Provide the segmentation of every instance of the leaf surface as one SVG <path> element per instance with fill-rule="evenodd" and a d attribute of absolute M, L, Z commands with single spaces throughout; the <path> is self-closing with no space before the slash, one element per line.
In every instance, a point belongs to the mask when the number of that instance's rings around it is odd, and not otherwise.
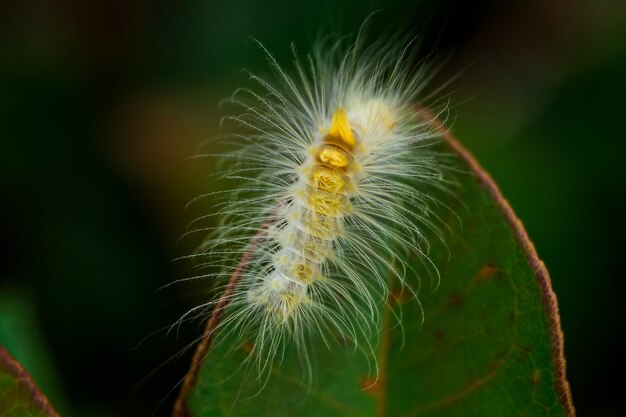
<path fill-rule="evenodd" d="M 371 363 L 350 348 L 330 351 L 323 346 L 316 349 L 313 384 L 303 382 L 293 354 L 288 352 L 282 365 L 274 368 L 267 386 L 259 393 L 258 384 L 241 384 L 240 364 L 247 354 L 244 348 L 233 351 L 227 339 L 216 343 L 208 337 L 200 344 L 174 409 L 174 417 L 243 417 L 250 416 L 347 417 L 532 416 L 571 417 L 575 414 L 565 373 L 563 339 L 557 305 L 547 270 L 538 256 L 521 223 L 490 177 L 467 151 L 447 132 L 442 131 L 444 140 L 441 146 L 457 155 L 456 168 L 466 173 L 459 176 L 460 187 L 457 198 L 447 201 L 459 218 L 442 211 L 441 215 L 453 231 L 446 241 L 448 248 L 433 243 L 430 255 L 441 271 L 441 285 L 434 291 L 423 290 L 420 296 L 424 314 L 413 299 L 402 304 L 402 330 L 388 310 L 383 317 L 377 356 L 378 379 Z M 210 331 L 221 318 L 214 315 L 206 328 Z"/>
<path fill-rule="evenodd" d="M 0 345 L 0 416 L 5 417 L 59 417 L 57 413 L 52 407 L 45 396 L 41 393 L 33 380 L 23 367 Z"/>

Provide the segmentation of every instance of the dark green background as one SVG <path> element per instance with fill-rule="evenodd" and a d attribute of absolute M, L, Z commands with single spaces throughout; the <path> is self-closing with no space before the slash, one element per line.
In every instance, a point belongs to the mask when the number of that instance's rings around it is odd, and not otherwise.
<path fill-rule="evenodd" d="M 189 221 L 207 211 L 208 201 L 185 209 L 186 202 L 210 188 L 210 163 L 186 160 L 201 141 L 219 132 L 219 101 L 248 81 L 241 67 L 265 73 L 264 57 L 249 37 L 263 41 L 282 62 L 289 63 L 289 42 L 295 41 L 303 53 L 320 32 L 353 33 L 371 11 L 384 7 L 369 27 L 372 38 L 404 26 L 421 40 L 421 52 L 450 58 L 434 86 L 462 73 L 449 87 L 453 131 L 492 174 L 520 216 L 550 271 L 561 309 L 570 381 L 579 415 L 616 416 L 620 411 L 618 334 L 623 330 L 618 302 L 624 295 L 622 239 L 624 229 L 623 112 L 626 89 L 626 7 L 622 1 L 425 1 L 418 2 L 244 1 L 123 2 L 62 0 L 54 1 L 2 2 L 0 14 L 0 342 L 25 365 L 64 416 L 168 415 L 190 355 L 166 365 L 142 384 L 141 380 L 200 333 L 196 323 L 182 328 L 179 335 L 157 333 L 137 347 L 142 338 L 177 319 L 182 312 L 204 299 L 205 284 L 174 287 L 156 292 L 162 285 L 190 274 L 190 265 L 171 260 L 190 251 L 199 240 L 191 238 L 176 244 Z"/>

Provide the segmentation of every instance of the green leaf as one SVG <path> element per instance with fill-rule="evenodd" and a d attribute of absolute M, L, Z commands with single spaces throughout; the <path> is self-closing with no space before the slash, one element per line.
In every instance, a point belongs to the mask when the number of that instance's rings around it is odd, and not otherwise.
<path fill-rule="evenodd" d="M 63 413 L 67 411 L 65 396 L 49 347 L 38 322 L 37 307 L 34 297 L 24 288 L 17 286 L 0 286 L 0 345 L 12 354 L 37 382 L 39 387 L 45 392 L 47 396 L 55 405 L 56 409 Z"/>
<path fill-rule="evenodd" d="M 449 202 L 460 219 L 443 213 L 453 231 L 447 242 L 448 249 L 433 244 L 431 256 L 438 265 L 442 276 L 440 286 L 434 291 L 422 291 L 423 316 L 415 301 L 406 301 L 402 307 L 402 331 L 388 312 L 383 318 L 378 354 L 379 377 L 365 358 L 349 348 L 330 351 L 321 346 L 317 349 L 313 384 L 302 383 L 299 369 L 292 354 L 288 352 L 283 363 L 273 369 L 270 380 L 261 392 L 255 384 L 241 385 L 240 364 L 247 353 L 244 349 L 232 350 L 228 340 L 218 343 L 205 339 L 199 346 L 175 407 L 174 417 L 265 416 L 325 417 L 330 416 L 378 417 L 459 416 L 503 417 L 512 416 L 575 416 L 566 376 L 562 334 L 556 301 L 547 272 L 520 222 L 489 176 L 460 144 L 446 132 L 442 132 L 445 139 L 443 145 L 457 154 L 458 169 L 469 173 L 460 175 L 459 197 Z M 213 316 L 208 323 L 208 330 L 213 328 L 221 317 Z"/>
<path fill-rule="evenodd" d="M 5 417 L 58 417 L 57 413 L 52 407 L 45 396 L 41 393 L 33 380 L 23 367 L 0 345 L 0 416 Z"/>

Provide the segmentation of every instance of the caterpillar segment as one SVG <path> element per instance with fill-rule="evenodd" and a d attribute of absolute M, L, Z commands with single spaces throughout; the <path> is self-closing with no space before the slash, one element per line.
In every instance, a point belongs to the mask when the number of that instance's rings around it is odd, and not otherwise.
<path fill-rule="evenodd" d="M 345 109 L 339 109 L 334 112 L 330 128 L 312 148 L 308 158 L 300 167 L 297 182 L 293 185 L 292 200 L 280 213 L 278 225 L 270 230 L 269 236 L 278 246 L 269 274 L 260 281 L 259 285 L 250 290 L 249 297 L 267 308 L 279 323 L 296 316 L 302 307 L 311 302 L 308 287 L 323 278 L 322 274 L 324 263 L 332 256 L 334 243 L 343 233 L 344 220 L 351 212 L 350 195 L 354 188 L 353 176 L 355 169 L 354 154 L 358 139 L 351 127 Z"/>

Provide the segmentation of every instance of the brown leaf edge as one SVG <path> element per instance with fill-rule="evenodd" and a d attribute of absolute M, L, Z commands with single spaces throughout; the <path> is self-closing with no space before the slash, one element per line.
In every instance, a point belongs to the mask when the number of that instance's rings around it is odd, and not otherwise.
<path fill-rule="evenodd" d="M 187 417 L 191 416 L 186 403 L 186 398 L 196 382 L 201 365 L 209 350 L 213 339 L 214 331 L 223 315 L 228 304 L 231 296 L 236 287 L 243 269 L 252 255 L 254 247 L 261 241 L 268 224 L 264 224 L 259 230 L 251 242 L 246 253 L 244 254 L 239 262 L 224 291 L 219 298 L 207 323 L 204 332 L 204 337 L 199 343 L 193 356 L 188 374 L 184 378 L 181 390 L 174 404 L 172 415 L 174 417 Z"/>
<path fill-rule="evenodd" d="M 561 324 L 556 294 L 554 293 L 548 271 L 544 263 L 540 258 L 521 221 L 517 216 L 509 202 L 502 194 L 496 183 L 476 159 L 450 132 L 444 125 L 440 123 L 429 109 L 419 109 L 418 112 L 424 120 L 428 120 L 441 135 L 444 141 L 467 165 L 479 183 L 487 189 L 496 204 L 513 230 L 515 236 L 526 256 L 528 262 L 534 272 L 541 291 L 545 308 L 548 315 L 550 327 L 552 351 L 552 358 L 555 376 L 555 386 L 560 403 L 564 408 L 568 417 L 576 417 L 576 412 L 574 407 L 569 383 L 566 374 L 566 363 L 564 351 L 564 337 Z"/>
<path fill-rule="evenodd" d="M 440 133 L 444 143 L 465 162 L 477 180 L 489 193 L 511 227 L 526 256 L 528 262 L 535 274 L 542 293 L 544 304 L 549 318 L 552 349 L 552 360 L 554 365 L 555 379 L 555 386 L 560 403 L 564 408 L 568 417 L 576 417 L 569 383 L 566 376 L 566 362 L 564 352 L 564 340 L 556 295 L 553 290 L 549 274 L 545 265 L 539 256 L 522 223 L 513 210 L 509 202 L 503 196 L 495 182 L 474 157 L 449 131 L 429 109 L 418 109 L 418 115 Z M 203 360 L 207 355 L 211 345 L 213 333 L 228 303 L 229 297 L 234 290 L 238 282 L 241 270 L 249 258 L 252 251 L 250 249 L 242 258 L 237 268 L 220 298 L 213 313 L 207 322 L 205 330 L 205 336 L 199 344 L 193 356 L 189 372 L 183 381 L 183 385 L 174 405 L 172 417 L 192 417 L 186 403 L 186 398 L 197 381 L 199 369 Z M 256 236 L 250 246 L 252 248 L 261 236 L 262 230 Z"/>
<path fill-rule="evenodd" d="M 45 395 L 41 392 L 32 378 L 19 362 L 13 358 L 5 348 L 0 345 L 0 367 L 6 372 L 15 377 L 19 385 L 23 387 L 29 392 L 30 392 L 31 402 L 48 417 L 59 417 L 59 415 L 50 404 Z M 2 414 L 2 410 L 0 410 L 0 414 Z"/>

